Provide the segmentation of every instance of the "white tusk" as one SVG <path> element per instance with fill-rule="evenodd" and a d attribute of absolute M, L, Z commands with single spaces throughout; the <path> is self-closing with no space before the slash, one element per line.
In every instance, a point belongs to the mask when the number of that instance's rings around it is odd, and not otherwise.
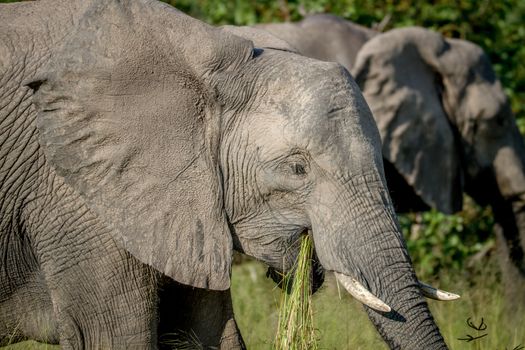
<path fill-rule="evenodd" d="M 444 301 L 449 301 L 454 300 L 460 298 L 460 296 L 456 294 L 441 290 L 433 287 L 420 281 L 419 280 L 419 285 L 422 292 L 425 297 L 437 300 Z"/>
<path fill-rule="evenodd" d="M 381 300 L 375 296 L 363 286 L 363 285 L 353 278 L 340 273 L 333 272 L 337 279 L 354 298 L 373 309 L 378 311 L 385 312 L 390 312 L 391 308 L 385 303 Z"/>

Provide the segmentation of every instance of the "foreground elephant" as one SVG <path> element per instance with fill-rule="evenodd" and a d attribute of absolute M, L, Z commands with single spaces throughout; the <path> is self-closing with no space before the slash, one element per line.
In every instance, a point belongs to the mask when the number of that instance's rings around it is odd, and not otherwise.
<path fill-rule="evenodd" d="M 469 193 L 480 205 L 491 205 L 497 224 L 496 231 L 501 251 L 500 260 L 511 296 L 516 293 L 525 300 L 525 147 L 501 84 L 495 75 L 487 57 L 478 46 L 464 40 L 446 39 L 439 34 L 420 28 L 397 29 L 381 34 L 331 15 L 310 16 L 299 23 L 268 24 L 261 27 L 287 41 L 300 52 L 309 57 L 341 63 L 352 72 L 361 88 L 377 122 L 383 142 L 383 155 L 385 162 L 385 172 L 391 196 L 398 212 L 427 210 L 432 207 L 446 213 L 452 213 L 461 209 L 463 192 Z"/>
<path fill-rule="evenodd" d="M 205 345 L 231 349 L 243 346 L 233 318 L 229 292 L 232 249 L 244 252 L 286 273 L 296 258 L 299 237 L 310 232 L 314 238 L 316 252 L 325 270 L 334 271 L 343 285 L 368 306 L 366 311 L 388 344 L 395 349 L 442 349 L 447 348 L 428 309 L 402 239 L 384 179 L 379 133 L 358 88 L 343 67 L 275 49 L 254 48 L 251 41 L 199 22 L 162 3 L 147 0 L 91 1 L 53 0 L 2 6 L 0 10 L 1 182 L 0 339 L 27 338 L 60 343 L 65 348 L 156 348 L 164 334 L 191 334 Z"/>

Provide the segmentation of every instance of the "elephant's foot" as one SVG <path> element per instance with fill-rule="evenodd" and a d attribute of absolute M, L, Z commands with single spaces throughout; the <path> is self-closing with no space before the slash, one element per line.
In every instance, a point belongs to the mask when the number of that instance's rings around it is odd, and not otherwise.
<path fill-rule="evenodd" d="M 51 299 L 42 275 L 37 272 L 33 272 L 26 279 L 26 283 L 17 286 L 11 290 L 0 288 L 0 294 L 5 291 L 9 291 L 9 298 L 0 303 L 0 346 L 3 346 L 30 339 L 45 343 L 58 344 L 59 339 L 58 326 L 55 319 Z"/>

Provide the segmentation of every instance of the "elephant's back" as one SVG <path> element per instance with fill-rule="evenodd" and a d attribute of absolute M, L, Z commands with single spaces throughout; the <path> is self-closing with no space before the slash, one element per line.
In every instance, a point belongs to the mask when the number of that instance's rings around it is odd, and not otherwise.
<path fill-rule="evenodd" d="M 378 32 L 336 16 L 328 14 L 315 14 L 307 17 L 300 22 L 292 23 L 273 23 L 257 26 L 286 41 L 295 48 L 303 55 L 320 60 L 341 63 L 348 71 L 352 68 L 358 51 L 369 39 L 378 34 Z"/>

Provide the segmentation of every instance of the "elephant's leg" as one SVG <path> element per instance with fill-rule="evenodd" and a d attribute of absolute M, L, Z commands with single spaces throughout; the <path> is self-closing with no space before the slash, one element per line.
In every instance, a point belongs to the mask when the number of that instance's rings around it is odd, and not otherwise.
<path fill-rule="evenodd" d="M 518 226 L 519 218 L 513 210 L 513 206 L 511 202 L 502 200 L 496 205 L 492 205 L 495 219 L 498 225 L 497 232 L 500 236 L 500 244 L 505 246 L 503 250 L 505 253 L 504 259 L 509 261 L 509 263 L 513 265 L 515 270 L 520 273 L 522 279 L 525 278 L 525 254 L 520 237 L 520 230 Z"/>
<path fill-rule="evenodd" d="M 13 272 L 22 272 L 11 269 L 12 270 L 8 272 L 12 280 L 6 282 L 0 277 L 0 346 L 10 344 L 29 339 L 33 339 L 41 342 L 58 344 L 59 339 L 58 330 L 55 319 L 51 299 L 45 282 L 43 276 L 37 269 L 25 270 L 22 275 Z"/>
<path fill-rule="evenodd" d="M 33 339 L 41 342 L 58 343 L 58 331 L 53 311 L 53 307 L 43 274 L 32 248 L 33 244 L 26 233 L 23 225 L 16 225 L 15 212 L 12 207 L 0 212 L 0 345 L 14 343 L 28 339 Z"/>
<path fill-rule="evenodd" d="M 503 280 L 507 301 L 512 304 L 515 300 L 525 301 L 525 242 L 522 237 L 525 235 L 525 214 L 524 205 L 519 196 L 513 196 L 506 198 L 501 193 L 493 173 L 489 171 L 485 171 L 476 178 L 467 183 L 467 192 L 478 204 L 491 206 L 496 224 L 494 228 L 496 238 L 498 258 Z"/>
<path fill-rule="evenodd" d="M 517 197 L 513 200 L 512 205 L 513 210 L 517 227 L 519 231 L 519 238 L 521 247 L 525 250 L 525 194 L 521 194 L 521 195 Z"/>
<path fill-rule="evenodd" d="M 161 319 L 159 330 L 161 347 L 169 349 L 171 344 L 196 342 L 206 347 L 225 349 L 246 349 L 243 340 L 234 318 L 230 292 L 229 290 L 221 292 L 217 291 L 212 291 L 185 286 L 172 281 L 164 281 L 161 293 L 160 311 Z"/>
<path fill-rule="evenodd" d="M 525 211 L 522 203 L 518 201 L 510 202 L 501 202 L 497 207 L 493 206 L 496 222 L 495 229 L 499 262 L 502 272 L 506 298 L 509 309 L 514 309 L 516 300 L 522 303 L 525 299 Z"/>
<path fill-rule="evenodd" d="M 110 251 L 102 251 L 102 255 L 93 257 L 67 267 L 67 270 L 52 274 L 47 277 L 60 331 L 60 342 L 63 348 L 108 349 L 153 349 L 157 341 L 157 298 L 153 274 L 149 269 L 124 252 Z"/>
<path fill-rule="evenodd" d="M 149 349 L 155 347 L 157 342 L 157 292 L 155 272 L 118 247 L 107 230 L 66 185 L 56 186 L 52 196 L 28 203 L 25 216 L 30 238 L 34 244 L 35 255 L 42 271 L 51 297 L 55 318 L 58 324 L 61 347 L 67 349 Z"/>
<path fill-rule="evenodd" d="M 500 224 L 496 224 L 494 228 L 496 236 L 497 250 L 499 263 L 502 273 L 503 283 L 505 290 L 505 294 L 509 310 L 515 309 L 515 302 L 517 301 L 521 304 L 525 298 L 525 275 L 520 269 L 516 262 L 511 259 L 512 255 L 509 248 L 509 243 L 504 234 L 504 230 Z M 512 311 L 510 315 L 514 314 Z"/>
<path fill-rule="evenodd" d="M 525 224 L 523 221 L 525 213 L 516 209 L 517 204 L 500 197 L 496 204 L 492 203 L 492 208 L 496 222 L 494 229 L 496 236 L 496 240 L 498 252 L 498 257 L 501 268 L 507 299 L 509 301 L 518 300 L 522 300 L 525 295 L 525 255 L 523 241 L 520 236 L 524 234 L 525 226 L 519 226 Z"/>

